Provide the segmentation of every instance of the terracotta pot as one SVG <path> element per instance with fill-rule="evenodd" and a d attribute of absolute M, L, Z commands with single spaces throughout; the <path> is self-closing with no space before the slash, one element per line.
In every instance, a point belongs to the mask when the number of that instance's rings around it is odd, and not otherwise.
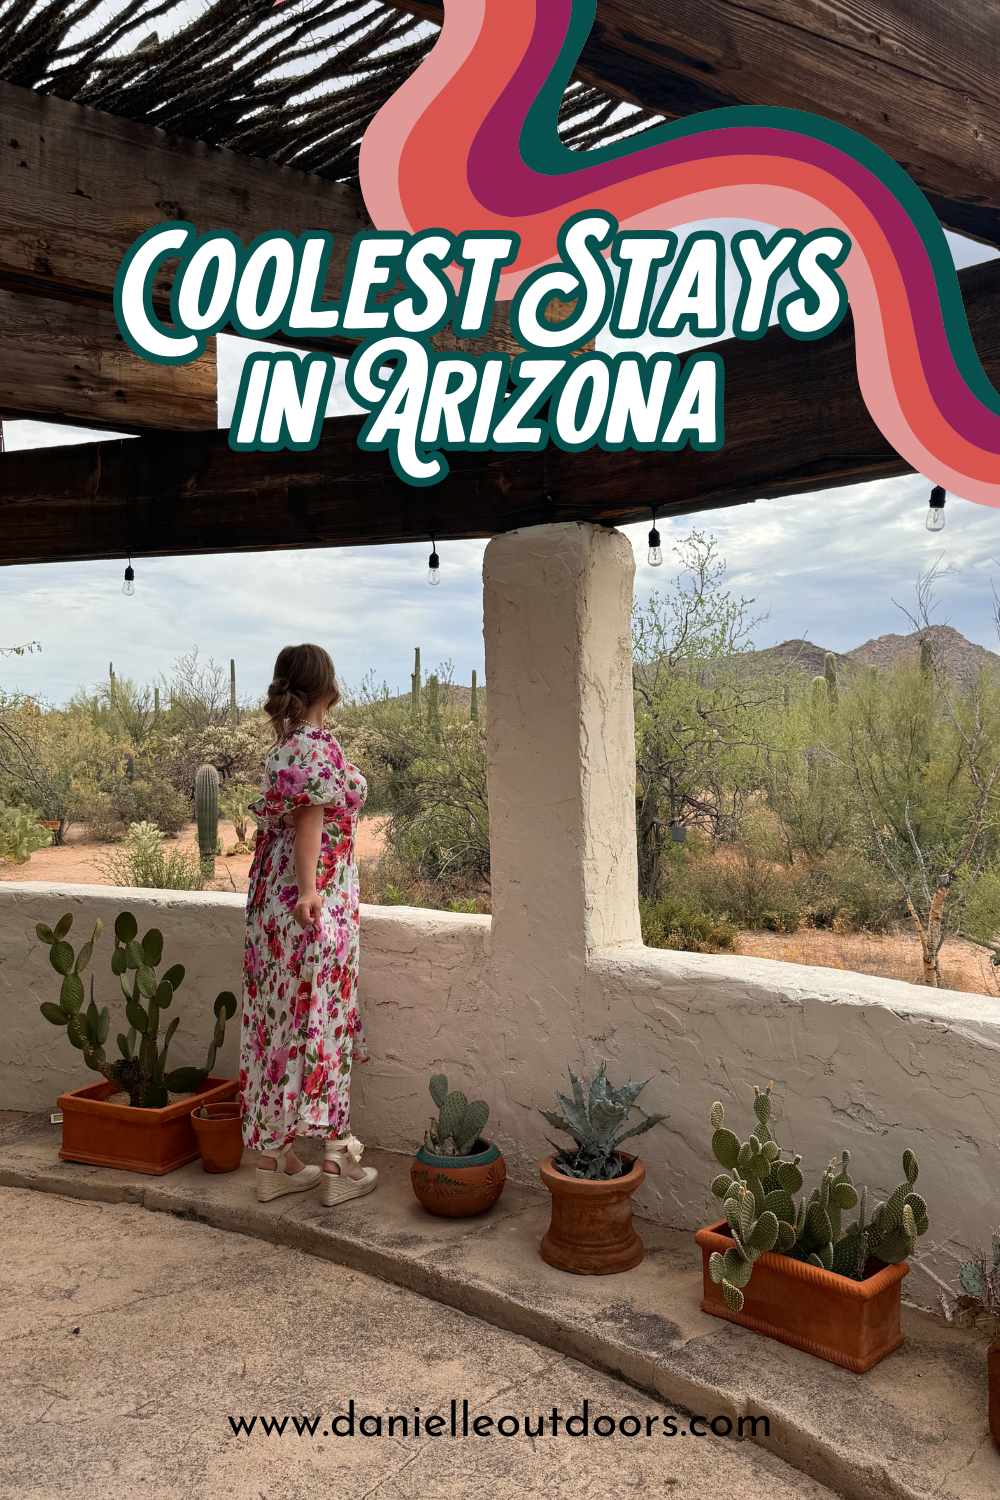
<path fill-rule="evenodd" d="M 116 1089 L 107 1080 L 61 1095 L 56 1103 L 63 1112 L 61 1159 L 111 1167 L 151 1175 L 163 1175 L 197 1158 L 200 1153 L 191 1122 L 192 1105 L 235 1099 L 239 1080 L 209 1077 L 200 1093 L 160 1109 L 141 1109 L 105 1102 Z"/>
<path fill-rule="evenodd" d="M 234 1171 L 240 1166 L 244 1148 L 242 1133 L 242 1111 L 238 1100 L 231 1103 L 204 1104 L 210 1118 L 200 1118 L 201 1103 L 191 1111 L 191 1121 L 200 1152 L 203 1170 L 209 1173 L 224 1173 Z"/>
<path fill-rule="evenodd" d="M 540 1254 L 545 1261 L 558 1269 L 578 1274 L 601 1275 L 626 1271 L 638 1265 L 644 1257 L 644 1244 L 632 1226 L 632 1195 L 645 1179 L 645 1169 L 642 1161 L 623 1152 L 619 1154 L 628 1169 L 621 1177 L 608 1181 L 591 1181 L 569 1177 L 555 1169 L 555 1156 L 547 1157 L 540 1166 L 542 1180 L 552 1196 L 552 1213 L 550 1227 L 541 1241 Z"/>
<path fill-rule="evenodd" d="M 1000 1339 L 996 1339 L 990 1346 L 987 1354 L 988 1366 L 989 1420 L 990 1431 L 995 1442 L 1000 1446 Z"/>
<path fill-rule="evenodd" d="M 906 1263 L 886 1266 L 871 1260 L 872 1273 L 860 1282 L 777 1254 L 765 1253 L 756 1260 L 750 1281 L 744 1291 L 744 1309 L 737 1313 L 726 1305 L 722 1286 L 712 1281 L 708 1264 L 713 1251 L 723 1253 L 734 1244 L 726 1220 L 699 1231 L 695 1237 L 703 1252 L 704 1311 L 732 1321 L 857 1373 L 864 1373 L 901 1346 L 904 1340 L 900 1324 L 901 1281 L 910 1269 Z"/>
<path fill-rule="evenodd" d="M 498 1148 L 483 1138 L 476 1142 L 479 1151 L 464 1157 L 450 1157 L 434 1155 L 421 1147 L 411 1164 L 411 1181 L 417 1198 L 427 1210 L 439 1216 L 466 1217 L 484 1213 L 498 1201 L 504 1189 L 506 1178 L 505 1162 Z"/>

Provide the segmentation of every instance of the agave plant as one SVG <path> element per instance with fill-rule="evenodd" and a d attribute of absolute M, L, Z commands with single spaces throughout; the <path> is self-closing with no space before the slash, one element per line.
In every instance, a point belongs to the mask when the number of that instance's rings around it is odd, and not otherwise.
<path fill-rule="evenodd" d="M 649 1080 L 629 1083 L 617 1091 L 609 1084 L 606 1074 L 606 1061 L 602 1061 L 586 1095 L 579 1079 L 569 1069 L 573 1098 L 557 1095 L 563 1113 L 540 1111 L 549 1124 L 573 1137 L 576 1147 L 556 1147 L 555 1168 L 567 1176 L 592 1180 L 610 1180 L 623 1175 L 627 1168 L 617 1150 L 625 1140 L 641 1135 L 666 1118 L 663 1114 L 648 1115 L 638 1126 L 622 1130 L 638 1096 Z"/>
<path fill-rule="evenodd" d="M 1000 1319 L 1000 1232 L 993 1232 L 990 1252 L 980 1249 L 976 1258 L 964 1262 L 959 1271 L 959 1283 L 963 1297 L 973 1304 L 973 1311 L 979 1310 Z"/>

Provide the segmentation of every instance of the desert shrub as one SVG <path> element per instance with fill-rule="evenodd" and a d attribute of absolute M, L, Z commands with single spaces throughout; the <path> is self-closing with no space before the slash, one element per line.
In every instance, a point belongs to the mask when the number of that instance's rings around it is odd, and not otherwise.
<path fill-rule="evenodd" d="M 192 797 L 196 774 L 202 764 L 215 765 L 223 784 L 229 780 L 252 783 L 258 790 L 262 784 L 264 763 L 273 740 L 269 725 L 260 715 L 245 715 L 238 726 L 223 725 L 187 730 L 179 734 L 152 737 L 143 752 L 142 771 L 144 776 L 167 780 L 186 797 Z"/>
<path fill-rule="evenodd" d="M 800 869 L 775 862 L 752 841 L 721 847 L 714 855 L 694 860 L 687 872 L 681 895 L 699 908 L 748 929 L 793 933 L 809 918 L 809 889 Z"/>
<path fill-rule="evenodd" d="M 102 792 L 96 794 L 82 806 L 81 815 L 94 839 L 102 843 L 119 842 L 124 836 L 128 829 L 113 807 L 108 793 Z"/>
<path fill-rule="evenodd" d="M 132 824 L 153 823 L 163 835 L 175 835 L 191 821 L 191 807 L 189 802 L 169 781 L 137 779 L 130 781 L 123 777 L 105 784 L 99 795 L 84 806 L 84 815 L 94 837 L 103 842 L 117 842 L 124 838 Z"/>
<path fill-rule="evenodd" d="M 850 852 L 841 854 L 832 853 L 820 861 L 811 862 L 803 872 L 801 880 L 807 899 L 806 921 L 812 926 L 844 932 L 861 931 L 884 932 L 908 917 L 907 910 L 898 888 L 881 866 L 869 862 L 857 853 Z"/>
<path fill-rule="evenodd" d="M 48 708 L 37 699 L 25 695 L 10 697 L 0 694 L 0 801 L 8 805 L 27 804 L 39 809 L 46 819 L 61 822 L 54 842 L 59 843 L 67 824 L 80 817 L 82 808 L 93 799 L 103 778 L 121 773 L 126 753 L 85 714 Z"/>
<path fill-rule="evenodd" d="M 98 863 L 101 871 L 114 885 L 144 888 L 186 890 L 202 890 L 206 884 L 197 857 L 176 847 L 168 853 L 164 850 L 162 836 L 155 824 L 146 822 L 132 825 L 120 846 Z"/>
<path fill-rule="evenodd" d="M 695 952 L 714 953 L 725 951 L 736 951 L 737 930 L 727 919 L 707 912 L 693 904 L 667 895 L 655 901 L 640 897 L 640 912 L 643 939 L 645 946 Z"/>
<path fill-rule="evenodd" d="M 474 720 L 466 709 L 454 705 L 446 663 L 440 679 L 435 673 L 416 713 L 409 699 L 392 698 L 367 683 L 353 700 L 338 708 L 332 725 L 346 756 L 360 767 L 368 781 L 367 813 L 388 815 L 383 836 L 399 867 L 408 873 L 398 885 L 438 882 L 448 899 L 456 882 L 477 885 L 489 878 L 489 818 L 486 779 L 485 714 Z"/>
<path fill-rule="evenodd" d="M 230 853 L 246 852 L 250 849 L 247 842 L 250 825 L 256 820 L 249 810 L 249 804 L 261 796 L 261 784 L 239 779 L 232 779 L 223 784 L 220 794 L 219 804 L 222 815 L 233 824 L 237 842 Z"/>

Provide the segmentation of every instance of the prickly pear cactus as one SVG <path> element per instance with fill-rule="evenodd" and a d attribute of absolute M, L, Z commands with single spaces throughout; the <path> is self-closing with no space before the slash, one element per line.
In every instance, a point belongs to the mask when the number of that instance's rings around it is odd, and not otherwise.
<path fill-rule="evenodd" d="M 65 1026 L 70 1043 L 82 1052 L 87 1066 L 104 1076 L 118 1090 L 128 1092 L 131 1107 L 158 1108 L 167 1105 L 169 1092 L 197 1092 L 210 1072 L 225 1035 L 226 1020 L 234 1015 L 238 1001 L 232 992 L 221 992 L 214 1003 L 215 1026 L 204 1069 L 185 1067 L 166 1072 L 168 1050 L 180 1018 L 171 1020 L 159 1045 L 160 1014 L 168 1008 L 186 973 L 182 965 L 175 965 L 160 979 L 155 972 L 163 957 L 163 935 L 158 929 L 150 929 L 139 942 L 136 918 L 128 911 L 120 913 L 115 923 L 115 947 L 111 957 L 111 968 L 121 984 L 129 1030 L 116 1036 L 121 1058 L 108 1062 L 104 1049 L 110 1030 L 110 1008 L 97 1009 L 91 977 L 89 1007 L 83 1008 L 85 995 L 82 977 L 103 929 L 100 921 L 77 955 L 67 939 L 74 918 L 67 912 L 53 928 L 41 923 L 35 929 L 40 940 L 49 947 L 49 964 L 63 977 L 58 1004 L 47 1002 L 40 1007 L 42 1015 L 54 1025 Z"/>
<path fill-rule="evenodd" d="M 447 1077 L 439 1073 L 430 1079 L 430 1093 L 439 1110 L 438 1119 L 432 1119 L 424 1140 L 425 1149 L 432 1154 L 460 1157 L 470 1155 L 489 1117 L 489 1108 L 483 1100 L 470 1102 L 462 1091 L 449 1092 Z"/>
<path fill-rule="evenodd" d="M 929 1228 L 925 1201 L 912 1190 L 918 1174 L 917 1161 L 909 1149 L 903 1155 L 905 1182 L 867 1217 L 867 1189 L 861 1190 L 859 1218 L 844 1231 L 842 1215 L 859 1204 L 859 1196 L 849 1173 L 850 1153 L 830 1161 L 817 1188 L 796 1207 L 794 1197 L 804 1185 L 798 1156 L 786 1162 L 770 1131 L 772 1083 L 763 1092 L 755 1086 L 754 1111 L 758 1122 L 751 1138 L 744 1142 L 724 1126 L 723 1104 L 716 1102 L 711 1111 L 713 1155 L 727 1171 L 712 1180 L 712 1193 L 725 1201 L 726 1218 L 735 1242 L 734 1250 L 712 1256 L 709 1269 L 714 1281 L 722 1283 L 728 1305 L 738 1312 L 742 1307 L 744 1289 L 759 1255 L 768 1249 L 860 1281 L 870 1255 L 889 1265 L 910 1257 L 917 1238 Z M 771 1240 L 769 1215 L 775 1219 L 775 1234 Z"/>

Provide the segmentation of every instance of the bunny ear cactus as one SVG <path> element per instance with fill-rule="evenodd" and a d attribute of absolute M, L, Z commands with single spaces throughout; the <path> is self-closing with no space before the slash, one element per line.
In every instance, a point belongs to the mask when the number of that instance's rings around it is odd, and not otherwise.
<path fill-rule="evenodd" d="M 131 1107 L 159 1108 L 168 1104 L 168 1092 L 197 1092 L 210 1072 L 224 1037 L 226 1020 L 236 1012 L 236 995 L 224 991 L 215 1001 L 216 1024 L 205 1069 L 181 1068 L 166 1072 L 168 1049 L 179 1024 L 179 1017 L 172 1018 L 159 1045 L 160 1014 L 168 1008 L 186 973 L 182 965 L 173 965 L 161 979 L 155 973 L 163 954 L 163 935 L 158 929 L 150 929 L 140 943 L 135 916 L 123 911 L 115 921 L 115 948 L 111 956 L 111 971 L 120 979 L 129 1031 L 116 1036 L 121 1058 L 108 1063 L 103 1049 L 110 1030 L 110 1008 L 97 1009 L 91 982 L 90 1005 L 83 1010 L 84 990 L 80 974 L 88 965 L 103 928 L 100 920 L 77 956 L 66 939 L 74 918 L 67 912 L 53 930 L 41 923 L 35 928 L 40 941 L 49 945 L 51 966 L 63 976 L 59 1004 L 43 1003 L 41 1013 L 54 1025 L 65 1025 L 70 1042 L 82 1051 L 87 1065 L 104 1076 L 119 1091 L 128 1092 Z"/>
<path fill-rule="evenodd" d="M 756 1214 L 771 1213 L 775 1218 L 778 1226 L 775 1244 L 780 1251 L 787 1253 L 795 1242 L 795 1203 L 792 1195 L 800 1190 L 803 1182 L 798 1155 L 790 1162 L 782 1162 L 780 1150 L 769 1129 L 772 1083 L 763 1091 L 755 1087 L 754 1109 L 757 1120 L 755 1131 L 748 1141 L 741 1143 L 734 1133 L 723 1128 L 724 1112 L 722 1104 L 717 1101 L 712 1107 L 711 1120 L 714 1130 L 711 1148 L 718 1162 L 729 1169 L 729 1175 L 721 1174 L 711 1184 L 713 1194 L 727 1201 L 741 1187 L 746 1187 L 752 1192 Z"/>
<path fill-rule="evenodd" d="M 577 1148 L 556 1147 L 555 1168 L 568 1176 L 590 1180 L 610 1180 L 623 1175 L 626 1167 L 617 1150 L 625 1140 L 641 1135 L 666 1118 L 663 1114 L 648 1115 L 638 1126 L 622 1131 L 637 1097 L 648 1081 L 630 1082 L 617 1091 L 608 1083 L 605 1064 L 603 1060 L 585 1098 L 583 1085 L 570 1069 L 573 1098 L 556 1095 L 563 1112 L 539 1111 L 549 1124 L 573 1137 Z"/>
<path fill-rule="evenodd" d="M 727 1304 L 734 1311 L 742 1311 L 744 1303 L 743 1289 L 749 1281 L 755 1261 L 764 1253 L 775 1247 L 779 1232 L 779 1221 L 770 1210 L 756 1216 L 755 1196 L 751 1189 L 738 1181 L 734 1181 L 726 1201 L 726 1215 L 734 1245 L 723 1254 L 715 1251 L 710 1258 L 710 1273 L 714 1282 L 721 1283 Z"/>
<path fill-rule="evenodd" d="M 429 1130 L 425 1132 L 424 1147 L 429 1153 L 446 1156 L 463 1157 L 471 1154 L 489 1117 L 489 1106 L 483 1101 L 469 1101 L 462 1091 L 449 1092 L 447 1077 L 441 1073 L 430 1078 L 430 1093 L 439 1110 L 438 1120 L 431 1120 Z"/>
<path fill-rule="evenodd" d="M 724 1128 L 723 1104 L 715 1102 L 711 1112 L 713 1154 L 726 1171 L 711 1182 L 712 1193 L 725 1201 L 726 1218 L 736 1245 L 724 1255 L 714 1253 L 709 1264 L 712 1279 L 722 1283 L 728 1305 L 738 1312 L 755 1261 L 766 1249 L 861 1281 L 870 1255 L 890 1265 L 913 1254 L 917 1237 L 928 1230 L 927 1204 L 913 1189 L 919 1170 L 913 1153 L 907 1149 L 902 1160 L 906 1181 L 867 1217 L 867 1188 L 859 1195 L 849 1173 L 850 1154 L 846 1151 L 828 1164 L 818 1188 L 796 1208 L 793 1196 L 803 1187 L 799 1156 L 785 1162 L 770 1133 L 771 1083 L 764 1092 L 755 1087 L 754 1110 L 758 1122 L 750 1140 L 741 1143 L 733 1132 Z M 860 1203 L 859 1218 L 844 1231 L 841 1217 Z M 769 1215 L 775 1220 L 775 1234 L 771 1238 Z"/>

